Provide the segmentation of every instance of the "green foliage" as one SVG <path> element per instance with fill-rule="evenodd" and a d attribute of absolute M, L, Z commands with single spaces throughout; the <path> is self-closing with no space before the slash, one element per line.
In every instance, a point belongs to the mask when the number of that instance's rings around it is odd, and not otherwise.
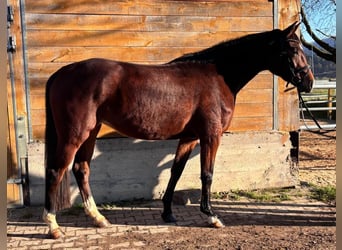
<path fill-rule="evenodd" d="M 328 202 L 332 202 L 336 201 L 336 187 L 331 186 L 321 187 L 316 186 L 312 186 L 311 189 L 311 198 L 319 201 Z"/>
<path fill-rule="evenodd" d="M 283 201 L 290 200 L 290 196 L 287 194 L 288 190 L 289 189 L 265 189 L 261 190 L 245 191 L 239 190 L 234 192 L 237 194 L 243 197 L 260 202 L 279 202 Z"/>
<path fill-rule="evenodd" d="M 244 190 L 234 190 L 227 192 L 219 192 L 213 193 L 212 197 L 215 199 L 227 199 L 236 201 L 245 198 L 256 201 L 261 202 L 279 202 L 284 201 L 292 199 L 288 193 L 289 191 L 290 193 L 290 189 L 264 189 L 260 190 L 252 190 L 248 191 Z"/>
<path fill-rule="evenodd" d="M 313 60 L 311 54 L 310 55 L 308 51 L 307 58 L 307 59 L 310 65 L 313 61 L 312 69 L 313 68 L 316 80 L 317 79 L 323 79 L 336 78 L 336 64 L 330 61 L 328 61 L 320 57 L 315 54 L 314 55 Z"/>
<path fill-rule="evenodd" d="M 26 213 L 22 215 L 22 219 L 31 219 L 33 216 L 34 215 L 30 212 L 26 212 Z"/>
<path fill-rule="evenodd" d="M 79 213 L 83 212 L 83 208 L 84 210 L 83 204 L 79 203 L 74 205 L 70 208 L 66 209 L 62 211 L 62 215 L 76 215 L 74 216 L 81 214 Z"/>
<path fill-rule="evenodd" d="M 212 198 L 217 199 L 227 199 L 235 201 L 240 200 L 244 198 L 252 201 L 261 202 L 280 202 L 284 201 L 293 200 L 297 198 L 306 198 L 331 203 L 336 201 L 336 187 L 330 186 L 321 187 L 308 183 L 307 183 L 300 188 L 277 188 L 271 189 L 249 190 L 232 190 L 228 192 L 217 192 L 212 194 Z"/>

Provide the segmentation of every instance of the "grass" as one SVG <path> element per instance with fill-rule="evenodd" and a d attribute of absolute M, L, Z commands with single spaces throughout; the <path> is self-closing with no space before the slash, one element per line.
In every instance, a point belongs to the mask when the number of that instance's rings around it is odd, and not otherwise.
<path fill-rule="evenodd" d="M 260 202 L 279 202 L 289 200 L 291 199 L 290 193 L 290 189 L 284 189 L 276 188 L 274 189 L 250 190 L 232 190 L 228 192 L 218 192 L 214 193 L 212 197 L 218 199 L 223 199 L 227 198 L 231 200 L 236 200 L 234 201 L 240 200 L 244 198 L 255 201 Z"/>
<path fill-rule="evenodd" d="M 79 215 L 80 211 L 83 211 L 84 209 L 83 204 L 76 204 L 74 205 L 70 208 L 66 209 L 62 211 L 62 215 Z"/>
<path fill-rule="evenodd" d="M 100 204 L 100 207 L 105 210 L 110 210 L 114 208 L 123 207 L 133 207 L 137 206 L 141 207 L 148 206 L 148 203 L 149 201 L 142 198 L 141 199 L 125 200 L 118 201 L 114 202 L 104 203 Z"/>
<path fill-rule="evenodd" d="M 291 200 L 294 200 L 298 198 L 304 198 L 311 199 L 328 203 L 332 203 L 336 202 L 336 187 L 332 186 L 327 186 L 321 187 L 311 184 L 306 184 L 298 188 L 277 188 L 271 189 L 249 190 L 232 190 L 228 192 L 216 192 L 212 194 L 212 198 L 217 199 L 228 199 L 234 201 L 245 199 L 257 202 L 279 202 Z"/>
<path fill-rule="evenodd" d="M 312 186 L 311 189 L 311 198 L 316 200 L 330 203 L 336 201 L 336 187 L 330 186 L 320 187 L 316 186 Z"/>
<path fill-rule="evenodd" d="M 22 215 L 22 219 L 29 219 L 33 218 L 34 215 L 30 212 L 26 212 L 26 213 Z"/>

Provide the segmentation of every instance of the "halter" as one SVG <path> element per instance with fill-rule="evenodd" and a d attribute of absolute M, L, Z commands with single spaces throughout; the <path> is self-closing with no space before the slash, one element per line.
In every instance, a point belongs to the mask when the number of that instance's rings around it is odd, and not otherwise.
<path fill-rule="evenodd" d="M 311 68 L 310 64 L 300 68 L 298 68 L 296 69 L 293 63 L 293 62 L 289 56 L 287 51 L 284 51 L 280 54 L 283 55 L 287 55 L 287 57 L 289 64 L 290 70 L 292 75 L 291 80 L 287 83 L 286 88 L 290 82 L 291 83 L 296 87 L 302 83 L 302 78 L 306 77 L 309 72 L 309 71 Z M 285 40 L 288 42 L 295 42 L 300 44 L 300 40 L 290 39 Z M 298 73 L 300 75 L 303 72 L 306 74 L 302 77 L 298 77 Z"/>
<path fill-rule="evenodd" d="M 291 81 L 287 83 L 286 87 L 290 82 L 294 85 L 297 86 L 302 83 L 302 78 L 306 77 L 309 72 L 309 69 L 311 69 L 311 66 L 309 65 L 307 65 L 303 67 L 296 69 L 293 64 L 293 63 L 289 57 L 288 56 L 289 66 L 290 64 L 290 69 L 292 76 Z M 298 77 L 303 71 L 305 73 L 303 77 L 302 76 Z"/>

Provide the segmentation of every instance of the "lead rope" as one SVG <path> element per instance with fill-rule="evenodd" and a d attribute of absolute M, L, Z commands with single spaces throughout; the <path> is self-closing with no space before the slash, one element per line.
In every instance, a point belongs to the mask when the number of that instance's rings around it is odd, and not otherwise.
<path fill-rule="evenodd" d="M 322 130 L 322 128 L 312 113 L 309 109 L 302 97 L 301 93 L 298 90 L 299 102 L 300 100 L 299 104 L 300 102 L 300 108 L 303 120 L 306 127 L 308 128 L 308 127 L 305 123 L 303 107 L 304 106 L 306 110 L 319 129 Z"/>
<path fill-rule="evenodd" d="M 304 105 L 304 107 L 310 116 L 311 118 L 315 123 L 319 129 L 320 131 L 316 132 L 317 133 L 325 133 L 333 130 L 333 129 L 331 130 L 323 129 L 320 125 L 317 120 L 309 109 L 302 97 L 301 93 L 298 91 L 299 100 L 300 108 L 303 120 L 305 125 L 309 131 L 314 132 L 313 130 L 309 129 L 306 123 L 305 123 L 303 107 Z"/>

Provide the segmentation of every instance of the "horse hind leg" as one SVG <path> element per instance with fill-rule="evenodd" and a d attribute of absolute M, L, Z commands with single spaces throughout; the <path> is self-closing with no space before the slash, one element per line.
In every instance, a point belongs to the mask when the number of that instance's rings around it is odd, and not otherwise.
<path fill-rule="evenodd" d="M 75 163 L 73 167 L 73 172 L 77 182 L 83 202 L 84 206 L 84 210 L 87 215 L 91 218 L 92 218 L 95 225 L 99 227 L 106 227 L 110 225 L 110 223 L 98 210 L 94 199 L 92 195 L 89 183 L 90 166 L 88 161 L 84 160 L 80 156 L 80 160 L 76 162 Z"/>
<path fill-rule="evenodd" d="M 163 201 L 164 209 L 162 215 L 163 220 L 166 222 L 176 222 L 176 219 L 172 213 L 171 205 L 175 188 L 178 181 L 183 171 L 187 161 L 190 155 L 197 143 L 197 139 L 180 139 L 171 171 L 171 176 L 165 193 L 162 200 Z"/>
<path fill-rule="evenodd" d="M 68 174 L 67 172 L 69 167 L 71 167 L 77 148 L 73 145 L 61 144 L 56 147 L 55 158 L 51 154 L 48 158 L 46 170 L 46 180 L 45 207 L 43 213 L 43 219 L 47 224 L 49 228 L 49 233 L 51 237 L 55 239 L 60 238 L 63 234 L 56 220 L 56 211 L 63 208 L 68 207 L 64 203 L 64 207 L 59 207 L 57 203 L 57 195 L 64 192 L 68 193 L 69 189 L 69 183 L 67 183 L 61 188 L 65 188 L 65 190 L 59 190 L 63 177 Z M 66 203 L 70 204 L 70 200 Z"/>
<path fill-rule="evenodd" d="M 82 144 L 80 148 L 77 152 L 75 157 L 75 161 L 72 169 L 77 182 L 84 205 L 85 213 L 93 219 L 95 225 L 99 227 L 106 227 L 110 225 L 110 223 L 98 210 L 96 204 L 92 195 L 91 189 L 89 184 L 90 166 L 90 162 L 94 149 L 97 134 L 101 126 L 99 125 L 91 131 L 88 139 Z"/>
<path fill-rule="evenodd" d="M 69 193 L 70 189 L 69 183 L 68 183 L 62 187 L 61 184 L 63 177 L 68 173 L 68 169 L 72 167 L 75 160 L 76 154 L 85 141 L 90 137 L 91 132 L 85 130 L 81 135 L 75 136 L 68 134 L 63 134 L 63 137 L 55 138 L 57 142 L 56 147 L 50 147 L 47 153 L 46 182 L 45 206 L 43 214 L 43 219 L 47 224 L 49 228 L 49 233 L 52 238 L 56 239 L 61 237 L 63 233 L 58 224 L 56 218 L 56 211 L 65 208 L 70 207 L 70 201 L 66 204 L 58 204 L 57 194 Z M 89 204 L 93 204 L 91 200 L 90 198 Z"/>

